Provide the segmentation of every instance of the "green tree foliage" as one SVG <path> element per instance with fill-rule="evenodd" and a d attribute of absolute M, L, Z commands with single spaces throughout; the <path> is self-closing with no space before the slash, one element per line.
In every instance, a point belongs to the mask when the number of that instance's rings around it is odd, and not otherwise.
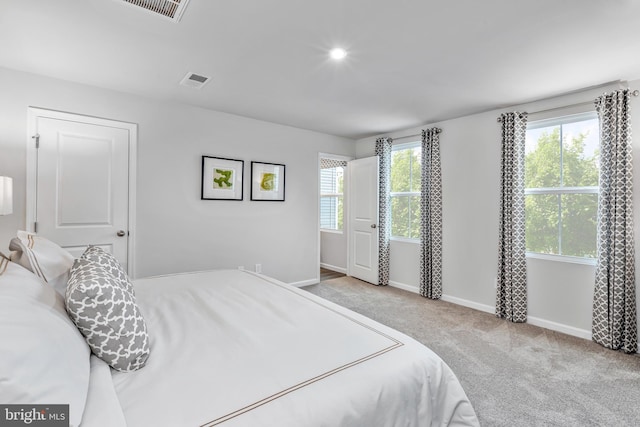
<path fill-rule="evenodd" d="M 410 149 L 398 150 L 392 152 L 392 157 L 390 177 L 391 183 L 391 193 L 397 193 L 420 192 L 420 186 L 421 152 L 420 148 L 414 148 Z M 391 201 L 392 223 L 392 228 L 391 232 L 392 236 L 412 238 L 419 238 L 420 230 L 420 197 L 408 195 L 395 195 Z"/>
<path fill-rule="evenodd" d="M 596 257 L 597 194 L 531 194 L 526 196 L 526 236 L 527 250 L 533 252 L 588 257 Z M 583 133 L 561 144 L 560 135 L 560 126 L 556 126 L 549 132 L 543 132 L 537 142 L 536 149 L 525 155 L 525 188 L 573 187 L 598 186 L 598 152 L 590 156 L 585 154 L 585 139 L 587 135 Z"/>

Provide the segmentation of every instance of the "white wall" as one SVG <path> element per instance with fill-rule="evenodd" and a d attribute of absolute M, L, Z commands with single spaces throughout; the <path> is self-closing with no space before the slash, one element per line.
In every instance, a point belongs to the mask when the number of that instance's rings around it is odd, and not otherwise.
<path fill-rule="evenodd" d="M 352 140 L 174 103 L 145 98 L 0 68 L 0 174 L 14 177 L 14 215 L 0 217 L 0 250 L 5 251 L 16 230 L 25 228 L 25 180 L 28 106 L 33 106 L 129 122 L 138 123 L 136 270 L 138 277 L 176 272 L 218 268 L 236 268 L 239 264 L 251 269 L 260 262 L 264 273 L 289 283 L 312 282 L 318 277 L 318 151 L 353 156 L 355 149 Z M 245 160 L 245 201 L 200 201 L 201 155 L 211 155 Z M 286 202 L 249 202 L 250 160 L 286 164 Z"/>
<path fill-rule="evenodd" d="M 340 232 L 322 231 L 321 229 L 321 266 L 328 269 L 344 273 L 346 273 L 347 265 L 347 234 L 344 232 Z"/>
<path fill-rule="evenodd" d="M 440 134 L 443 188 L 443 299 L 494 313 L 495 301 L 494 283 L 497 273 L 497 243 L 499 206 L 500 127 L 496 120 L 500 113 L 513 110 L 533 112 L 585 102 L 591 102 L 607 88 L 598 88 L 561 97 L 426 125 L 420 128 L 413 128 L 385 136 L 397 137 L 419 133 L 420 129 L 437 126 L 444 131 Z M 584 337 L 590 337 L 595 266 L 529 258 L 527 262 L 528 274 L 529 322 Z M 397 286 L 415 290 L 419 287 L 418 245 L 414 243 L 391 241 L 390 282 Z M 636 253 L 640 254 L 640 236 L 638 229 L 640 222 L 640 175 L 636 173 L 634 194 L 636 207 L 635 212 Z M 375 137 L 356 141 L 356 154 L 358 158 L 374 155 Z M 640 124 L 640 99 L 632 97 L 632 123 Z M 636 172 L 640 170 L 640 134 L 634 140 L 634 160 Z M 640 89 L 640 80 L 628 83 L 632 89 Z M 637 256 L 636 271 L 640 266 L 640 256 Z"/>

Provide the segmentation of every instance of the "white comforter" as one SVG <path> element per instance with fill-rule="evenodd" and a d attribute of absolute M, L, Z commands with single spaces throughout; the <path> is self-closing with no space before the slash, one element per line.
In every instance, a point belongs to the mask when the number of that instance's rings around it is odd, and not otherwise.
<path fill-rule="evenodd" d="M 222 270 L 150 278 L 134 281 L 138 302 L 145 317 L 151 338 L 151 354 L 146 367 L 132 374 L 111 371 L 97 359 L 92 360 L 92 381 L 82 426 L 116 425 L 141 426 L 264 426 L 291 427 L 479 425 L 474 411 L 456 377 L 445 363 L 429 349 L 403 334 L 315 296 L 264 276 L 236 270 Z"/>

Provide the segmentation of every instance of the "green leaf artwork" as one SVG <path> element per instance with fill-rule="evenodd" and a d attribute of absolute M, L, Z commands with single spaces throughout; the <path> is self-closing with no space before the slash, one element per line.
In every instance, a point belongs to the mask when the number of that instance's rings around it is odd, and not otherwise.
<path fill-rule="evenodd" d="M 228 169 L 214 168 L 213 181 L 213 189 L 233 189 L 233 175 L 234 169 Z"/>
<path fill-rule="evenodd" d="M 262 178 L 260 184 L 260 186 L 261 190 L 266 191 L 275 191 L 276 183 L 276 178 L 275 173 L 262 173 Z"/>

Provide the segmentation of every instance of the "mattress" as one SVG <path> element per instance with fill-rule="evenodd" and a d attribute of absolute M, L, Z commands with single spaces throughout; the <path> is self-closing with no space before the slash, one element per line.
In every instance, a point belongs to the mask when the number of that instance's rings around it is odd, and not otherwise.
<path fill-rule="evenodd" d="M 216 270 L 139 279 L 134 282 L 138 303 L 146 321 L 150 337 L 151 352 L 146 367 L 134 372 L 116 372 L 93 356 L 91 360 L 91 380 L 82 426 L 88 426 L 255 426 L 304 427 L 327 426 L 479 426 L 473 408 L 454 373 L 434 352 L 406 335 L 304 291 L 265 276 L 238 270 Z"/>

